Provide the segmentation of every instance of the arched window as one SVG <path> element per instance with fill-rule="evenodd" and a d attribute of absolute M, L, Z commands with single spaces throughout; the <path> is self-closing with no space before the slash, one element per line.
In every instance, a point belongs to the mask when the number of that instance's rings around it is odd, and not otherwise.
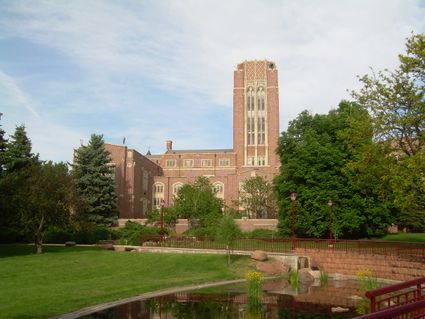
<path fill-rule="evenodd" d="M 221 182 L 217 182 L 213 183 L 213 190 L 216 196 L 216 197 L 224 199 L 224 184 Z"/>
<path fill-rule="evenodd" d="M 179 182 L 175 182 L 177 183 L 174 183 L 172 187 L 174 197 L 175 195 L 176 197 L 179 191 L 183 185 L 183 183 Z"/>
<path fill-rule="evenodd" d="M 257 141 L 258 145 L 264 145 L 265 143 L 265 93 L 263 87 L 259 87 L 257 91 L 257 106 L 258 110 L 257 127 Z"/>

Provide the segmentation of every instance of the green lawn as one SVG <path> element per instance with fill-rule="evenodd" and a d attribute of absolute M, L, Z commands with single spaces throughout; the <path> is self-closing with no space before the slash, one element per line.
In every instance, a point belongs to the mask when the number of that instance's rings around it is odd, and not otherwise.
<path fill-rule="evenodd" d="M 23 245 L 0 245 L 0 318 L 44 318 L 73 311 L 87 306 L 124 298 L 159 289 L 240 277 L 244 274 L 234 269 L 244 265 L 245 261 L 237 260 L 233 267 L 227 268 L 224 255 L 197 255 L 140 253 L 105 251 L 92 247 L 76 247 L 72 248 L 58 247 L 46 247 L 44 255 L 35 255 L 31 253 L 32 247 Z"/>
<path fill-rule="evenodd" d="M 400 241 L 419 242 L 425 242 L 425 233 L 398 233 L 394 234 L 388 234 L 383 237 L 379 238 L 379 240 L 389 240 Z"/>

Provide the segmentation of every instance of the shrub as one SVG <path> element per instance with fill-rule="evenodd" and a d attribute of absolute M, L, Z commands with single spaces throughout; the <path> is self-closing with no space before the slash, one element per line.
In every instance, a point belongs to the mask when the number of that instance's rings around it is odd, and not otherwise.
<path fill-rule="evenodd" d="M 117 229 L 117 234 L 120 244 L 133 245 L 140 245 L 140 240 L 141 236 L 159 236 L 162 229 L 155 227 L 150 227 L 138 224 L 134 222 L 128 221 L 123 228 Z M 164 231 L 167 232 L 166 228 Z"/>
<path fill-rule="evenodd" d="M 211 227 L 197 227 L 191 228 L 183 233 L 187 236 L 202 237 L 215 237 L 217 230 L 217 228 L 215 227 L 209 226 Z"/>

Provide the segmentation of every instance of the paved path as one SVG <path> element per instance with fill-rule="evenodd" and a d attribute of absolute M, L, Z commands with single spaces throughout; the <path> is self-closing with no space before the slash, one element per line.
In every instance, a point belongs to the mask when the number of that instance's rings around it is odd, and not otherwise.
<path fill-rule="evenodd" d="M 53 317 L 50 319 L 74 319 L 83 316 L 87 315 L 120 305 L 140 300 L 142 300 L 180 292 L 199 289 L 212 287 L 231 284 L 240 283 L 246 281 L 245 279 L 237 279 L 235 280 L 229 280 L 210 283 L 201 284 L 178 287 L 159 290 L 158 291 L 145 293 L 137 296 L 110 302 L 81 309 L 77 311 L 70 313 L 58 316 Z"/>

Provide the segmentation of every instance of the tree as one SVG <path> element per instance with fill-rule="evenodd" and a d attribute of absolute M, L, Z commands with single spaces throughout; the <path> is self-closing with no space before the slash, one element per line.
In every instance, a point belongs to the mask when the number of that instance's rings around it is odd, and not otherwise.
<path fill-rule="evenodd" d="M 248 179 L 242 184 L 240 196 L 240 203 L 247 211 L 249 215 L 255 218 L 269 218 L 275 215 L 276 211 L 276 202 L 273 187 L 271 183 L 264 178 L 260 176 L 256 176 Z"/>
<path fill-rule="evenodd" d="M 356 161 L 357 151 L 372 142 L 372 131 L 367 128 L 370 118 L 366 110 L 357 104 L 343 101 L 336 110 L 332 110 L 326 115 L 312 115 L 305 111 L 300 114 L 289 126 L 287 131 L 282 133 L 279 141 L 278 152 L 282 164 L 280 174 L 276 177 L 275 185 L 279 198 L 279 231 L 286 236 L 290 233 L 291 225 L 290 192 L 298 192 L 296 219 L 296 228 L 297 234 L 303 236 L 322 237 L 327 235 L 329 228 L 329 210 L 326 204 L 330 198 L 334 202 L 332 230 L 335 236 L 356 237 L 370 236 L 381 233 L 390 221 L 390 211 L 385 204 L 377 200 L 375 193 L 368 193 L 352 182 L 353 172 L 348 165 L 352 161 Z M 369 183 L 381 184 L 379 180 L 372 179 Z M 362 134 L 351 134 L 357 130 L 361 130 Z"/>
<path fill-rule="evenodd" d="M 218 241 L 226 245 L 227 261 L 227 265 L 230 265 L 230 256 L 233 249 L 234 244 L 237 239 L 240 238 L 242 233 L 239 227 L 231 216 L 227 215 L 223 215 L 220 220 L 219 225 L 217 229 L 216 236 Z"/>
<path fill-rule="evenodd" d="M 5 168 L 8 172 L 12 172 L 23 168 L 33 163 L 38 160 L 38 155 L 34 155 L 31 150 L 32 146 L 31 142 L 27 135 L 24 124 L 16 127 L 14 134 L 10 138 L 10 140 L 7 146 L 5 154 Z"/>
<path fill-rule="evenodd" d="M 113 176 L 114 172 L 114 167 L 110 165 L 111 160 L 108 152 L 105 148 L 103 138 L 101 135 L 92 134 L 89 142 L 87 146 L 81 146 L 75 153 L 73 168 L 73 175 L 75 179 L 77 192 L 85 204 L 77 210 L 77 215 L 80 221 L 94 223 L 98 225 L 109 226 L 115 224 L 118 216 L 117 201 Z"/>
<path fill-rule="evenodd" d="M 22 170 L 20 174 L 24 177 L 26 184 L 18 190 L 16 196 L 20 200 L 17 205 L 21 228 L 24 232 L 33 236 L 37 253 L 42 253 L 42 247 L 44 235 L 48 227 L 55 226 L 62 226 L 68 222 L 70 213 L 73 195 L 73 182 L 68 170 L 67 165 L 63 163 L 55 164 L 48 162 L 49 163 L 34 164 Z"/>
<path fill-rule="evenodd" d="M 190 219 L 192 224 L 196 224 L 201 227 L 208 227 L 215 226 L 218 219 L 220 218 L 224 204 L 222 199 L 216 197 L 210 182 L 207 177 L 200 177 L 192 184 L 186 184 L 181 187 L 175 199 L 175 209 L 181 218 L 186 218 Z"/>
<path fill-rule="evenodd" d="M 31 141 L 27 136 L 24 125 L 16 127 L 14 133 L 7 142 L 4 138 L 4 131 L 0 130 L 0 186 L 0 228 L 2 235 L 1 241 L 14 241 L 19 237 L 22 232 L 18 213 L 19 209 L 18 205 L 24 202 L 27 198 L 19 198 L 18 191 L 24 188 L 28 185 L 28 174 L 24 171 L 31 166 L 39 164 L 38 155 L 33 155 L 32 150 Z"/>
<path fill-rule="evenodd" d="M 388 70 L 376 72 L 360 77 L 360 81 L 363 85 L 359 92 L 352 91 L 353 97 L 360 103 L 366 106 L 372 116 L 373 127 L 375 139 L 382 144 L 387 144 L 388 151 L 386 157 L 393 158 L 386 177 L 386 182 L 391 186 L 393 194 L 393 205 L 399 209 L 398 220 L 399 225 L 419 230 L 425 230 L 425 114 L 425 36 L 421 34 L 413 35 L 406 41 L 406 55 L 399 55 L 400 66 L 392 72 Z"/>

